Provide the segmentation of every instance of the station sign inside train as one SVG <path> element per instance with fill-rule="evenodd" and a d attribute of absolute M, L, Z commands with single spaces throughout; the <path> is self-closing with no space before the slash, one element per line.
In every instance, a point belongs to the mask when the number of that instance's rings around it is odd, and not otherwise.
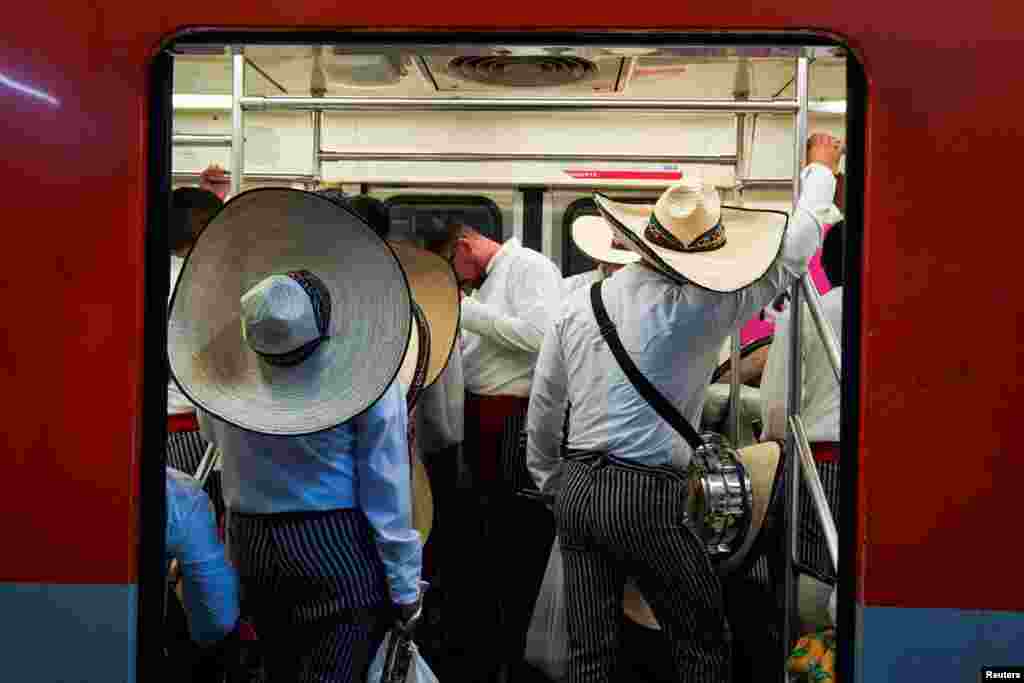
<path fill-rule="evenodd" d="M 564 173 L 575 179 L 624 180 L 664 180 L 673 181 L 682 179 L 682 171 L 677 169 L 647 170 L 572 169 L 565 169 Z"/>

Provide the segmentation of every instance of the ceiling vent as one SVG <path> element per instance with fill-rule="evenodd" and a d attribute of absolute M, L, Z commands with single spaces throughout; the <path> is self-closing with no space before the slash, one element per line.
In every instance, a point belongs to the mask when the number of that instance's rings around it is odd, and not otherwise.
<path fill-rule="evenodd" d="M 506 87 L 553 87 L 586 81 L 596 76 L 599 70 L 597 64 L 587 59 L 569 56 L 463 56 L 452 59 L 447 66 L 448 74 L 461 80 L 493 86 Z"/>

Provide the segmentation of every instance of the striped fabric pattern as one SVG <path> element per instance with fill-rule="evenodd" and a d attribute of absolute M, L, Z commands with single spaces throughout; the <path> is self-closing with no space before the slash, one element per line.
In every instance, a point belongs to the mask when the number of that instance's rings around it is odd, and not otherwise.
<path fill-rule="evenodd" d="M 574 455 L 566 464 L 566 482 L 555 503 L 555 513 L 565 566 L 569 650 L 568 683 L 604 683 L 612 681 L 616 673 L 624 586 L 627 575 L 634 576 L 671 643 L 673 664 L 682 682 L 727 683 L 730 679 L 731 636 L 725 613 L 722 585 L 701 543 L 684 523 L 687 483 L 682 472 L 670 468 L 635 465 L 604 454 Z"/>
<path fill-rule="evenodd" d="M 836 573 L 832 565 L 823 529 L 818 519 L 809 488 L 802 480 L 799 492 L 799 515 L 797 547 L 797 555 L 800 563 L 808 568 L 820 578 L 825 579 L 834 585 L 836 581 Z M 833 518 L 838 529 L 839 523 L 839 498 L 840 488 L 839 469 L 840 465 L 839 461 L 829 462 L 816 461 L 816 465 Z"/>
<path fill-rule="evenodd" d="M 168 466 L 191 475 L 195 474 L 205 453 L 207 444 L 198 431 L 179 431 L 167 433 L 167 444 L 166 461 Z M 218 520 L 224 514 L 225 508 L 221 480 L 221 472 L 214 470 L 207 479 L 204 490 L 212 500 Z"/>
<path fill-rule="evenodd" d="M 329 511 L 257 515 L 229 512 L 229 551 L 242 579 L 243 613 L 252 614 L 263 648 L 268 683 L 291 681 L 326 683 L 348 683 L 361 677 L 378 640 L 371 632 L 373 615 L 389 604 L 385 570 L 374 543 L 372 529 L 361 510 L 349 509 Z"/>

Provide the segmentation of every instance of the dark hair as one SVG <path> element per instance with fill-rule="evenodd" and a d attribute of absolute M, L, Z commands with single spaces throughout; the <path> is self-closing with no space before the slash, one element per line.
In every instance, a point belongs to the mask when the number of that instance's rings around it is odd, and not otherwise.
<path fill-rule="evenodd" d="M 325 188 L 317 191 L 317 194 L 338 203 L 345 205 L 348 203 L 348 198 L 345 192 L 337 188 Z"/>
<path fill-rule="evenodd" d="M 387 239 L 390 233 L 390 216 L 388 207 L 384 202 L 366 195 L 360 195 L 346 199 L 352 210 L 364 219 L 382 239 Z"/>
<path fill-rule="evenodd" d="M 168 235 L 169 247 L 171 251 L 177 251 L 190 245 L 196 238 L 210 216 L 203 216 L 203 220 L 197 220 L 197 214 L 211 214 L 217 211 L 223 205 L 223 201 L 214 193 L 208 190 L 194 187 L 184 187 L 173 190 Z"/>
<path fill-rule="evenodd" d="M 434 253 L 440 254 L 450 245 L 460 238 L 472 236 L 481 236 L 478 231 L 465 223 L 457 216 L 443 214 L 432 218 L 432 226 L 428 234 L 423 234 L 424 248 Z"/>
<path fill-rule="evenodd" d="M 845 221 L 839 221 L 831 227 L 825 237 L 822 249 L 821 262 L 826 276 L 833 287 L 841 287 L 843 283 L 843 254 Z"/>

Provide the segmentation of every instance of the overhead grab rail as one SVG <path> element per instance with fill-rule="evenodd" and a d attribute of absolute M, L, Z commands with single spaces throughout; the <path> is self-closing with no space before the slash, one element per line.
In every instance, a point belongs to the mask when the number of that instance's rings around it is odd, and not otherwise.
<path fill-rule="evenodd" d="M 433 153 L 413 153 L 349 152 L 322 150 L 319 157 L 322 162 L 359 161 L 444 162 L 616 162 L 702 164 L 733 166 L 736 161 L 735 155 L 687 155 L 679 156 L 657 155 L 577 154 L 478 153 L 445 152 Z"/>
<path fill-rule="evenodd" d="M 175 147 L 205 147 L 230 148 L 232 144 L 232 136 L 229 134 L 174 134 L 172 138 L 172 142 Z"/>
<path fill-rule="evenodd" d="M 240 98 L 239 104 L 244 111 L 515 111 L 597 111 L 654 112 L 658 113 L 679 112 L 754 113 L 795 113 L 798 108 L 797 102 L 793 100 L 676 99 L 654 99 L 566 98 L 541 97 L 519 98 L 482 98 L 460 97 L 435 98 L 319 97 L 284 97 L 245 96 Z"/>

